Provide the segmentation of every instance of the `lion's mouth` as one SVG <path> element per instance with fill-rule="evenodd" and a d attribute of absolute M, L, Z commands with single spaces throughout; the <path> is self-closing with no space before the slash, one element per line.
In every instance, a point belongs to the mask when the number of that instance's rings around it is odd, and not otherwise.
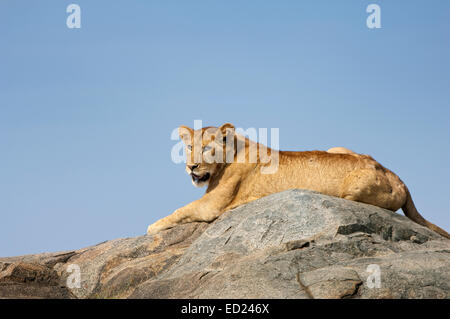
<path fill-rule="evenodd" d="M 203 182 L 207 181 L 210 177 L 210 173 L 206 173 L 205 175 L 201 176 L 197 175 L 193 173 L 191 173 L 192 180 L 196 183 Z"/>

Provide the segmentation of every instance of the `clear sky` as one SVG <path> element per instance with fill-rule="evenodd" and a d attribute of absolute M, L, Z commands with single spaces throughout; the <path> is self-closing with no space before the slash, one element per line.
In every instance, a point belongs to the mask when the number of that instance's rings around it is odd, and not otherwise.
<path fill-rule="evenodd" d="M 173 164 L 170 154 L 173 144 L 169 134 L 179 125 L 193 126 L 196 119 L 215 126 L 231 121 L 238 127 L 279 128 L 281 150 L 310 150 L 341 146 L 369 154 L 399 175 L 409 187 L 419 210 L 426 218 L 450 231 L 450 1 L 424 0 L 269 1 L 205 0 L 174 1 L 0 0 L 0 256 L 75 249 L 110 239 L 143 235 L 148 225 L 202 195 L 205 189 L 195 189 L 184 171 L 184 164 Z M 81 29 L 68 29 L 66 8 L 71 2 L 81 6 Z M 368 29 L 366 8 L 371 2 L 381 6 L 381 29 Z"/>

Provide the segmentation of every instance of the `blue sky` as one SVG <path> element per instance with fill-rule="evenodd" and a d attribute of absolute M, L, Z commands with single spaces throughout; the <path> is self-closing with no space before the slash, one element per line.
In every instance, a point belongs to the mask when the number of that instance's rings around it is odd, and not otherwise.
<path fill-rule="evenodd" d="M 239 127 L 279 128 L 281 150 L 309 150 L 345 146 L 361 153 L 367 153 L 398 174 L 409 187 L 419 210 L 426 218 L 450 231 L 450 148 L 450 1 L 287 1 L 136 1 L 47 1 L 1 0 L 0 8 L 0 256 L 17 255 L 79 248 L 106 240 L 144 234 L 148 225 L 202 195 L 205 190 L 193 188 L 182 164 L 173 164 L 170 155 L 173 144 L 169 134 L 180 124 L 192 126 L 197 118 L 207 125 L 219 125 L 229 121 Z M 366 28 L 366 6 L 372 3 L 380 4 L 382 29 Z M 82 29 L 68 29 L 66 8 L 72 2 L 81 6 Z"/>

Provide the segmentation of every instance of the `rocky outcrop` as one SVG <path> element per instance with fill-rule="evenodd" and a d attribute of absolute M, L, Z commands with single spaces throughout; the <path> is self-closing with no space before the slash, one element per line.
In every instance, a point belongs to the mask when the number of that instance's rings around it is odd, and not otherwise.
<path fill-rule="evenodd" d="M 75 251 L 4 258 L 0 258 L 0 297 L 39 298 L 450 298 L 450 241 L 398 214 L 376 207 L 303 190 L 290 190 L 263 198 L 225 213 L 213 223 L 192 223 L 178 226 L 155 235 L 113 240 Z M 74 264 L 79 271 L 80 285 L 73 285 L 75 272 L 68 272 Z"/>

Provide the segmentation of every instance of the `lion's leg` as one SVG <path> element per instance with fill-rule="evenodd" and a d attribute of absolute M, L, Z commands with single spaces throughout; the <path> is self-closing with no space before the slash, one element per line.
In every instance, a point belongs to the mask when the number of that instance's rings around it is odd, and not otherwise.
<path fill-rule="evenodd" d="M 185 212 L 184 212 L 180 209 L 178 209 L 170 215 L 163 218 L 157 221 L 148 227 L 147 232 L 149 234 L 153 234 L 165 229 L 171 228 L 175 226 L 184 222 L 189 222 L 191 218 L 189 213 Z"/>
<path fill-rule="evenodd" d="M 239 176 L 235 177 L 231 177 L 224 183 L 221 186 L 206 194 L 201 198 L 183 207 L 178 209 L 170 215 L 156 222 L 148 227 L 147 232 L 149 234 L 153 234 L 165 229 L 171 228 L 177 225 L 192 222 L 210 222 L 214 220 L 223 213 L 228 205 L 233 201 L 239 180 Z"/>
<path fill-rule="evenodd" d="M 217 218 L 220 214 L 220 211 L 211 207 L 209 208 L 192 205 L 192 203 L 184 207 L 180 208 L 175 211 L 170 215 L 161 219 L 149 226 L 147 230 L 147 234 L 153 234 L 163 230 L 171 228 L 181 224 L 192 222 L 210 222 Z"/>
<path fill-rule="evenodd" d="M 344 180 L 340 186 L 340 197 L 350 200 L 369 204 L 395 211 L 401 207 L 398 202 L 397 197 L 389 180 L 386 175 L 382 170 L 372 169 L 363 169 L 359 170 L 356 170 L 350 173 Z"/>

